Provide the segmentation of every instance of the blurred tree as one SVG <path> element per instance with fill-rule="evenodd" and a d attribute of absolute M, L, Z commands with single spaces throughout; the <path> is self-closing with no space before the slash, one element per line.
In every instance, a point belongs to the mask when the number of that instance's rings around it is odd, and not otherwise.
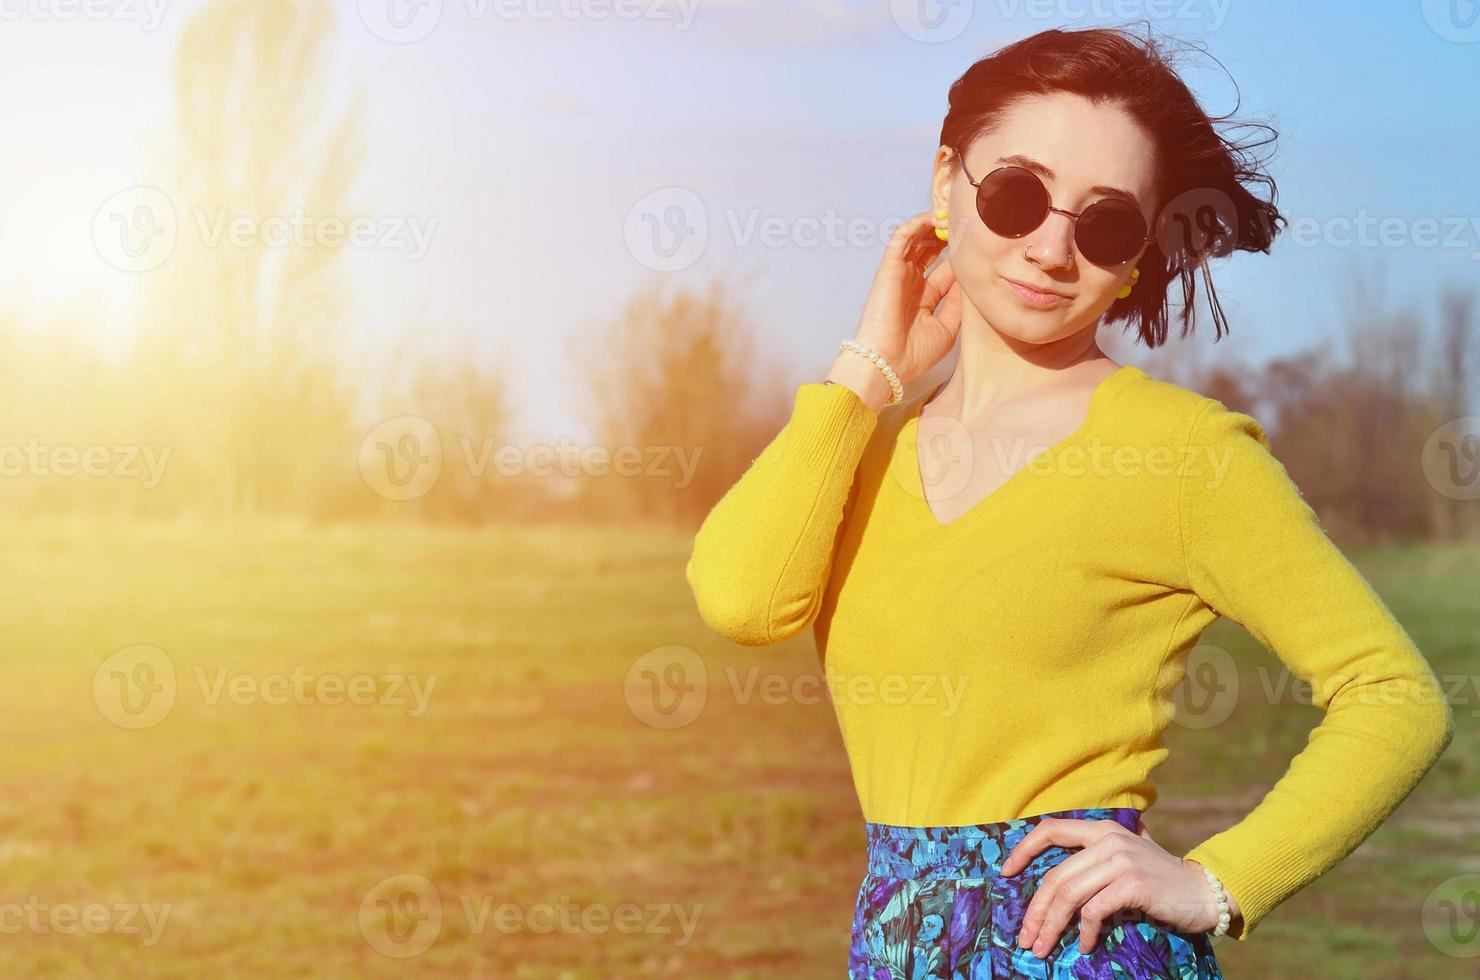
<path fill-rule="evenodd" d="M 1477 350 L 1480 346 L 1476 316 L 1476 296 L 1470 289 L 1454 285 L 1441 293 L 1438 335 L 1438 356 L 1431 385 L 1432 397 L 1429 421 L 1434 429 L 1456 418 L 1480 414 L 1473 388 L 1480 366 Z M 1442 540 L 1480 542 L 1480 508 L 1475 501 L 1459 500 L 1434 492 L 1429 498 L 1436 537 Z M 1475 433 L 1473 425 L 1468 431 Z"/>
<path fill-rule="evenodd" d="M 725 286 L 716 280 L 702 293 L 679 287 L 670 296 L 660 282 L 641 287 L 612 324 L 599 324 L 571 342 L 571 356 L 580 377 L 579 387 L 600 446 L 611 456 L 608 473 L 582 473 L 580 511 L 587 518 L 641 519 L 671 526 L 694 527 L 779 431 L 789 416 L 793 381 L 777 358 L 760 354 L 752 325 L 729 297 Z M 614 471 L 619 453 L 627 453 L 627 473 Z"/>
<path fill-rule="evenodd" d="M 177 140 L 171 184 L 178 228 L 174 252 L 154 274 L 139 339 L 139 382 L 155 412 L 155 424 L 181 446 L 177 487 L 188 488 L 188 500 L 231 514 L 300 509 L 326 480 L 346 478 L 349 458 L 327 452 L 348 442 L 353 395 L 340 372 L 338 334 L 347 298 L 337 267 L 345 246 L 324 235 L 350 218 L 344 202 L 360 157 L 358 99 L 342 111 L 331 109 L 327 80 L 332 11 L 322 0 L 214 0 L 187 23 L 175 60 Z"/>
<path fill-rule="evenodd" d="M 393 376 L 379 402 L 402 404 L 406 413 L 425 419 L 436 429 L 441 446 L 442 468 L 435 486 L 412 509 L 417 518 L 473 524 L 528 516 L 531 510 L 540 510 L 543 486 L 524 472 L 505 473 L 500 467 L 499 454 L 513 447 L 509 432 L 516 404 L 509 377 L 507 353 L 494 356 L 486 365 L 465 352 L 405 351 L 392 359 Z"/>

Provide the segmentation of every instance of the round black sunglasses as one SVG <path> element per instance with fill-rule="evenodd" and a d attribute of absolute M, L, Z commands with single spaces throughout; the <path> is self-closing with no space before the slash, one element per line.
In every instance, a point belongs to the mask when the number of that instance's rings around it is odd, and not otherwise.
<path fill-rule="evenodd" d="M 1065 214 L 1074 222 L 1074 241 L 1084 258 L 1095 265 L 1106 267 L 1121 265 L 1135 257 L 1143 244 L 1156 242 L 1147 233 L 1147 227 L 1140 210 L 1129 202 L 1118 198 L 1103 198 L 1077 213 L 1053 206 L 1049 191 L 1037 174 L 1021 166 L 1007 165 L 997 168 L 978 181 L 972 179 L 966 168 L 964 154 L 952 146 L 968 182 L 977 190 L 976 205 L 979 216 L 990 230 L 1005 237 L 1021 238 L 1040 226 L 1050 212 Z"/>

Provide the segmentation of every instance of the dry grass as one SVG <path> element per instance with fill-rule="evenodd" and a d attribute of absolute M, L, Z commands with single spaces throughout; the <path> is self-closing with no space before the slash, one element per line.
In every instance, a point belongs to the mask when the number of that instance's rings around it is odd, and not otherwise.
<path fill-rule="evenodd" d="M 6 680 L 0 734 L 8 750 L 0 796 L 0 909 L 142 906 L 167 915 L 152 945 L 146 932 L 63 932 L 9 915 L 0 968 L 4 976 L 838 977 L 863 855 L 861 821 L 829 703 L 738 703 L 723 673 L 757 666 L 792 678 L 814 669 L 810 640 L 764 649 L 738 648 L 703 630 L 681 577 L 687 540 L 638 528 L 616 533 L 534 528 L 483 531 L 107 528 L 78 525 L 12 528 L 6 551 Z M 1463 965 L 1426 942 L 1418 915 L 1426 894 L 1475 852 L 1476 829 L 1455 806 L 1475 784 L 1472 708 L 1459 709 L 1462 730 L 1447 758 L 1394 820 L 1337 870 L 1277 910 L 1248 949 L 1219 945 L 1229 976 L 1348 976 L 1452 977 Z M 1314 714 L 1250 705 L 1214 737 L 1175 729 L 1153 830 L 1166 847 L 1185 844 L 1238 818 L 1300 746 Z M 1470 669 L 1478 611 L 1448 599 L 1478 592 L 1474 557 L 1421 560 L 1395 551 L 1370 570 L 1441 670 Z M 624 693 L 628 669 L 647 651 L 673 644 L 693 648 L 705 663 L 711 687 L 702 712 L 670 731 L 645 724 Z M 94 674 L 112 653 L 141 643 L 165 651 L 177 675 L 174 706 L 158 724 L 135 731 L 112 723 L 94 695 Z M 432 881 L 444 914 L 434 943 L 414 957 L 388 956 L 373 913 L 362 930 L 361 902 L 379 881 L 414 874 Z M 407 675 L 431 691 L 421 714 L 409 703 L 332 704 L 324 677 L 376 677 L 376 694 L 396 700 L 385 675 Z M 208 697 L 220 669 L 253 684 L 298 670 L 317 676 L 303 703 Z M 1243 634 L 1222 623 L 1220 644 L 1259 663 Z M 627 903 L 639 910 L 626 932 L 604 918 Z M 538 919 L 543 904 L 571 909 L 565 923 Z M 492 910 L 507 903 L 518 928 L 498 929 Z M 1258 753 L 1229 752 L 1266 730 Z"/>

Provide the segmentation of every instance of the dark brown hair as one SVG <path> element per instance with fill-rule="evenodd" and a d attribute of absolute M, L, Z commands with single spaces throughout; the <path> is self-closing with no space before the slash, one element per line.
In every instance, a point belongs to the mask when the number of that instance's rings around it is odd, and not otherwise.
<path fill-rule="evenodd" d="M 1150 233 L 1158 244 L 1149 245 L 1138 264 L 1141 273 L 1129 297 L 1113 301 L 1102 321 L 1135 323 L 1142 342 L 1152 349 L 1167 342 L 1169 294 L 1174 275 L 1182 284 L 1181 337 L 1189 335 L 1195 315 L 1196 273 L 1200 267 L 1215 325 L 1215 343 L 1228 328 L 1214 289 L 1206 260 L 1240 251 L 1268 252 L 1284 218 L 1275 207 L 1276 185 L 1250 151 L 1275 141 L 1275 130 L 1263 124 L 1239 123 L 1227 128 L 1268 130 L 1268 138 L 1238 144 L 1214 128 L 1230 117 L 1209 117 L 1175 71 L 1166 49 L 1151 38 L 1140 38 L 1123 28 L 1044 31 L 1006 46 L 972 65 L 951 87 L 940 143 L 965 149 L 977 138 L 990 131 L 1015 104 L 1037 95 L 1064 92 L 1122 107 L 1148 133 L 1154 147 L 1157 218 Z"/>

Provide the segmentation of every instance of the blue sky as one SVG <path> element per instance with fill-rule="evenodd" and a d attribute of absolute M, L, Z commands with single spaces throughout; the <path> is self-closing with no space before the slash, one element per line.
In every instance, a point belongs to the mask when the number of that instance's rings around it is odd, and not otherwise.
<path fill-rule="evenodd" d="M 655 278 L 700 286 L 719 274 L 736 283 L 766 342 L 802 376 L 821 370 L 853 327 L 882 246 L 881 227 L 926 207 L 931 162 L 949 84 L 976 59 L 1007 42 L 1049 27 L 1151 20 L 1157 31 L 1205 45 L 1238 84 L 1239 117 L 1272 123 L 1281 134 L 1271 163 L 1282 212 L 1310 223 L 1394 219 L 1386 241 L 1348 244 L 1328 233 L 1279 239 L 1272 255 L 1237 256 L 1215 267 L 1215 281 L 1235 334 L 1214 349 L 1207 320 L 1189 342 L 1251 360 L 1322 344 L 1334 327 L 1348 269 L 1385 267 L 1394 299 L 1427 309 L 1444 284 L 1476 281 L 1480 262 L 1479 112 L 1480 10 L 1467 0 L 1300 4 L 1227 0 L 993 0 L 936 8 L 944 26 L 928 41 L 914 36 L 915 3 L 707 0 L 603 0 L 458 0 L 399 10 L 422 36 L 385 38 L 390 0 L 341 2 L 331 76 L 342 98 L 361 90 L 368 101 L 369 150 L 353 201 L 359 213 L 436 223 L 424 256 L 393 247 L 351 249 L 345 263 L 355 287 L 354 334 L 368 354 L 399 332 L 460 357 L 509 356 L 528 435 L 578 437 L 584 430 L 569 394 L 580 382 L 564 359 L 567 335 L 617 313 L 639 283 Z M 94 213 L 117 189 L 153 181 L 171 128 L 170 54 L 197 1 L 109 0 L 108 16 L 64 20 L 46 0 L 26 0 L 0 18 L 8 56 L 0 62 L 11 141 L 0 174 L 18 198 L 0 247 L 11 307 L 34 311 L 62 304 L 100 311 L 100 340 L 121 331 L 142 276 L 102 262 L 89 235 Z M 656 271 L 647 224 L 678 214 L 707 221 L 705 247 L 677 255 L 673 271 Z M 815 245 L 791 231 L 777 244 L 743 236 L 749 219 L 794 230 L 831 217 L 864 230 Z M 1216 63 L 1194 57 L 1187 78 L 1213 114 L 1232 110 L 1236 91 Z M 1424 245 L 1425 218 L 1441 243 Z M 649 11 L 640 18 L 605 13 L 616 9 Z"/>

